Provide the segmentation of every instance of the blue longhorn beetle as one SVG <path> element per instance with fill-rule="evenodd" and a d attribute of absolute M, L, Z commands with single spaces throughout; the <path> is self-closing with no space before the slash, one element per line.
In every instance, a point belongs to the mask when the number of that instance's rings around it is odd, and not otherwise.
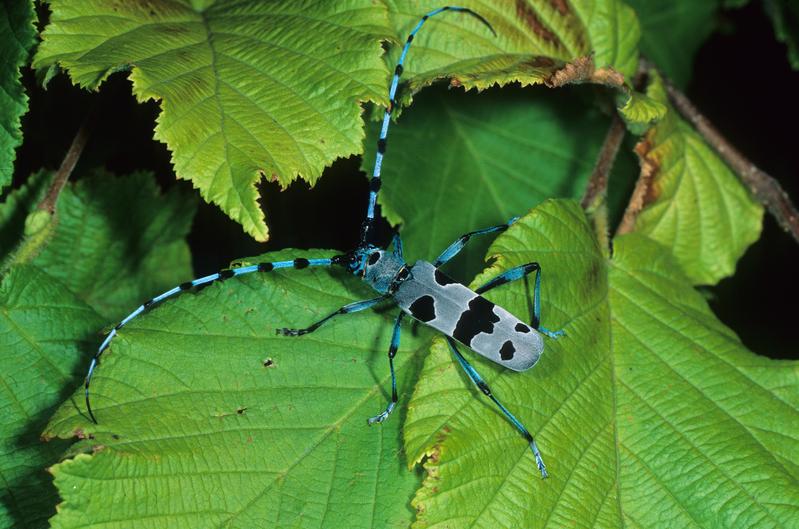
<path fill-rule="evenodd" d="M 395 70 L 389 92 L 389 105 L 385 112 L 378 141 L 366 219 L 362 225 L 360 243 L 352 252 L 327 258 L 310 259 L 300 258 L 286 261 L 268 262 L 226 270 L 184 283 L 147 301 L 126 317 L 109 332 L 93 357 L 85 381 L 85 395 L 87 411 L 92 421 L 98 423 L 91 407 L 89 389 L 92 376 L 102 354 L 120 329 L 145 310 L 181 292 L 216 281 L 254 272 L 266 272 L 283 268 L 303 269 L 312 266 L 341 266 L 371 285 L 380 295 L 374 298 L 349 304 L 304 329 L 276 329 L 279 335 L 295 337 L 311 333 L 336 316 L 364 310 L 391 299 L 402 309 L 395 321 L 388 355 L 392 386 L 391 399 L 384 411 L 368 420 L 368 424 L 381 423 L 391 414 L 398 400 L 393 360 L 400 344 L 400 328 L 403 317 L 407 314 L 443 333 L 456 360 L 481 391 L 494 402 L 528 442 L 542 477 L 547 478 L 547 471 L 534 438 L 515 416 L 494 396 L 488 385 L 460 352 L 457 343 L 462 344 L 501 366 L 517 371 L 527 370 L 536 364 L 544 348 L 542 334 L 554 338 L 564 333 L 549 331 L 540 325 L 540 266 L 533 262 L 507 270 L 473 291 L 442 273 L 440 267 L 457 255 L 472 237 L 504 231 L 519 218 L 515 217 L 507 223 L 468 233 L 457 239 L 432 264 L 421 260 L 410 266 L 403 260 L 401 239 L 396 234 L 391 253 L 371 243 L 376 201 L 381 182 L 380 175 L 390 118 L 396 104 L 395 96 L 404 61 L 415 35 L 429 18 L 446 11 L 462 12 L 477 18 L 496 36 L 494 29 L 485 18 L 468 8 L 446 6 L 434 10 L 423 16 L 408 36 Z M 495 287 L 524 277 L 536 271 L 533 296 L 533 320 L 529 325 L 480 295 Z"/>

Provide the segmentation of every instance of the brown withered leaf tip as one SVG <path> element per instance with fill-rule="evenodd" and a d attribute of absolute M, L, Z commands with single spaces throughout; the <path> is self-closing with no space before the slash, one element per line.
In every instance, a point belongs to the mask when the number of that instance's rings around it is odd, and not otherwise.
<path fill-rule="evenodd" d="M 575 59 L 553 73 L 545 82 L 546 86 L 553 88 L 564 86 L 568 84 L 589 83 L 599 84 L 628 91 L 623 74 L 611 67 L 604 67 L 596 70 L 592 55 L 586 55 Z"/>
<path fill-rule="evenodd" d="M 651 129 L 644 138 L 644 139 L 637 143 L 634 149 L 635 153 L 639 156 L 641 167 L 641 178 L 645 180 L 646 184 L 646 189 L 641 198 L 641 209 L 658 199 L 661 191 L 655 181 L 655 178 L 660 169 L 660 162 L 656 156 L 650 155 L 651 151 L 654 146 L 650 138 L 655 131 Z"/>
<path fill-rule="evenodd" d="M 641 168 L 640 174 L 622 219 L 617 230 L 618 235 L 633 232 L 638 216 L 645 206 L 655 201 L 660 194 L 660 190 L 654 182 L 655 177 L 660 169 L 660 162 L 651 152 L 654 146 L 652 139 L 655 129 L 650 129 L 642 140 L 635 145 L 634 152 L 638 155 Z"/>
<path fill-rule="evenodd" d="M 590 80 L 596 83 L 612 87 L 621 88 L 625 86 L 625 80 L 623 74 L 611 67 L 605 67 L 599 69 L 594 72 Z"/>
<path fill-rule="evenodd" d="M 550 88 L 561 87 L 567 84 L 574 83 L 583 82 L 590 79 L 595 70 L 592 56 L 588 56 L 579 57 L 563 66 L 552 74 L 549 78 L 545 80 L 545 84 Z"/>

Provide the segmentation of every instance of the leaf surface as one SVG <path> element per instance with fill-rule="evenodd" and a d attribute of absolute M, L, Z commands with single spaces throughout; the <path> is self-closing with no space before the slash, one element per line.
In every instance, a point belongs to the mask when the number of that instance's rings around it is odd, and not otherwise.
<path fill-rule="evenodd" d="M 13 268 L 0 281 L 0 403 L 0 493 L 0 528 L 47 528 L 47 519 L 54 514 L 58 497 L 44 468 L 57 462 L 64 448 L 63 443 L 42 444 L 39 436 L 52 412 L 65 399 L 64 388 L 72 385 L 75 376 L 94 343 L 96 330 L 102 323 L 102 318 L 60 282 L 34 266 L 27 265 Z"/>
<path fill-rule="evenodd" d="M 59 223 L 55 236 L 34 262 L 55 277 L 60 279 L 101 314 L 111 320 L 116 320 L 148 296 L 159 293 L 192 276 L 191 257 L 186 239 L 196 210 L 196 200 L 177 186 L 162 195 L 151 173 L 140 173 L 119 177 L 99 172 L 68 187 L 59 198 Z"/>
<path fill-rule="evenodd" d="M 715 29 L 717 22 L 717 13 L 721 8 L 719 0 L 697 2 L 693 0 L 626 0 L 634 9 L 641 26 L 641 36 L 640 45 L 641 53 L 657 65 L 657 67 L 679 86 L 685 86 L 691 78 L 693 59 L 699 48 Z"/>
<path fill-rule="evenodd" d="M 276 336 L 275 328 L 306 326 L 349 302 L 375 295 L 350 275 L 313 268 L 244 276 L 209 286 L 197 294 L 186 293 L 124 326 L 99 368 L 92 388 L 99 426 L 93 426 L 85 419 L 80 391 L 57 412 L 48 429 L 48 435 L 68 437 L 80 430 L 95 437 L 83 447 L 96 453 L 78 455 L 52 469 L 63 500 L 52 527 L 82 527 L 89 523 L 119 527 L 139 527 L 142 519 L 158 527 L 325 527 L 408 527 L 413 513 L 406 504 L 419 483 L 418 476 L 406 470 L 399 431 L 404 413 L 403 404 L 383 426 L 367 427 L 365 419 L 385 408 L 389 386 L 387 352 L 395 310 L 362 312 L 338 318 L 314 333 L 298 338 Z M 420 366 L 416 351 L 425 350 L 430 337 L 413 333 L 407 325 L 395 363 L 404 402 Z M 289 258 L 286 252 L 264 258 Z"/>
<path fill-rule="evenodd" d="M 130 70 L 134 93 L 139 100 L 160 99 L 162 108 L 154 138 L 167 143 L 178 178 L 189 179 L 206 200 L 217 205 L 257 240 L 267 240 L 267 230 L 255 186 L 264 176 L 285 186 L 299 176 L 313 183 L 334 159 L 359 153 L 363 134 L 360 103 L 367 100 L 386 104 L 386 69 L 381 59 L 381 40 L 387 38 L 385 7 L 368 0 L 333 2 L 317 0 L 267 2 L 249 1 L 188 2 L 160 0 L 143 4 L 126 2 L 110 4 L 99 0 L 80 3 L 59 0 L 49 3 L 53 12 L 33 65 L 42 70 L 58 65 L 68 70 L 74 83 L 95 90 L 113 71 Z"/>
<path fill-rule="evenodd" d="M 36 31 L 34 25 L 35 16 L 33 2 L 29 0 L 16 0 L 0 4 L 0 62 L 3 66 L 0 72 L 0 194 L 11 181 L 16 148 L 22 143 L 21 116 L 28 110 L 28 100 L 21 83 L 20 68 L 27 64 L 29 54 L 36 41 Z"/>
<path fill-rule="evenodd" d="M 759 238 L 762 223 L 763 209 L 750 195 L 739 179 L 698 134 L 669 107 L 669 112 L 661 122 L 648 131 L 636 150 L 641 160 L 642 172 L 652 179 L 644 200 L 644 207 L 635 223 L 635 230 L 671 248 L 678 262 L 695 284 L 714 284 L 723 278 L 732 275 L 737 261 L 748 247 Z M 666 103 L 666 96 L 659 78 L 655 78 L 648 90 L 653 99 Z"/>
<path fill-rule="evenodd" d="M 464 376 L 440 339 L 435 341 L 411 401 L 404 433 L 410 461 L 425 459 L 426 478 L 413 503 L 419 513 L 414 527 L 664 527 L 786 527 L 799 517 L 799 446 L 795 425 L 799 420 L 799 363 L 755 357 L 712 315 L 705 301 L 662 246 L 635 233 L 615 240 L 613 259 L 605 260 L 578 205 L 568 201 L 548 201 L 528 214 L 497 239 L 488 254 L 497 260 L 473 284 L 478 284 L 515 265 L 537 260 L 542 265 L 542 325 L 568 333 L 557 340 L 547 339 L 542 358 L 532 370 L 521 374 L 504 370 L 464 351 L 501 401 L 519 417 L 537 439 L 551 476 L 541 481 L 529 449 L 519 434 Z M 527 314 L 525 287 L 521 282 L 490 291 L 487 296 L 518 315 Z"/>
<path fill-rule="evenodd" d="M 56 230 L 46 246 L 32 262 L 53 277 L 59 280 L 109 321 L 121 318 L 146 297 L 160 293 L 191 276 L 191 258 L 185 238 L 190 229 L 197 202 L 177 186 L 162 195 L 151 173 L 139 173 L 118 177 L 99 171 L 65 187 L 59 197 Z M 26 185 L 10 194 L 7 203 L 0 206 L 0 259 L 5 258 L 22 236 L 25 216 L 33 210 L 45 192 L 51 176 L 48 172 L 40 172 L 32 177 Z"/>

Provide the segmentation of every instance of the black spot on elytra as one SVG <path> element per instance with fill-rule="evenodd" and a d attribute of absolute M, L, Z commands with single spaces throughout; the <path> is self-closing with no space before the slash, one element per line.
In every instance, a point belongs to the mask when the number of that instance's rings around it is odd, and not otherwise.
<path fill-rule="evenodd" d="M 373 253 L 369 255 L 368 261 L 368 265 L 371 266 L 375 264 L 379 261 L 380 257 L 380 256 L 379 252 L 373 252 Z"/>
<path fill-rule="evenodd" d="M 493 311 L 495 304 L 478 295 L 469 302 L 469 308 L 461 314 L 453 333 L 453 337 L 465 345 L 469 346 L 472 340 L 477 334 L 481 333 L 492 334 L 494 329 L 494 323 L 498 322 L 500 318 Z"/>
<path fill-rule="evenodd" d="M 434 274 L 435 282 L 442 286 L 450 284 L 456 284 L 457 282 L 447 276 L 438 269 L 435 269 Z"/>
<path fill-rule="evenodd" d="M 528 333 L 530 332 L 530 328 L 526 325 L 522 323 L 517 323 L 515 327 L 514 328 L 517 332 L 524 333 Z"/>
<path fill-rule="evenodd" d="M 514 356 L 515 348 L 512 342 L 508 339 L 502 346 L 500 350 L 500 355 L 502 360 L 506 361 L 511 360 Z"/>
<path fill-rule="evenodd" d="M 413 317 L 423 322 L 427 322 L 432 321 L 436 316 L 433 296 L 425 295 L 417 299 L 410 305 L 409 310 Z"/>

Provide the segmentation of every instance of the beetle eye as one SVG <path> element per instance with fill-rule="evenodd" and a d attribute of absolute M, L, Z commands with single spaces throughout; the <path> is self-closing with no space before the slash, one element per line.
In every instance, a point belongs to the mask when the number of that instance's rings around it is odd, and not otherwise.
<path fill-rule="evenodd" d="M 375 264 L 380 258 L 380 256 L 379 252 L 375 252 L 371 254 L 370 255 L 368 259 L 368 263 L 370 266 Z"/>

